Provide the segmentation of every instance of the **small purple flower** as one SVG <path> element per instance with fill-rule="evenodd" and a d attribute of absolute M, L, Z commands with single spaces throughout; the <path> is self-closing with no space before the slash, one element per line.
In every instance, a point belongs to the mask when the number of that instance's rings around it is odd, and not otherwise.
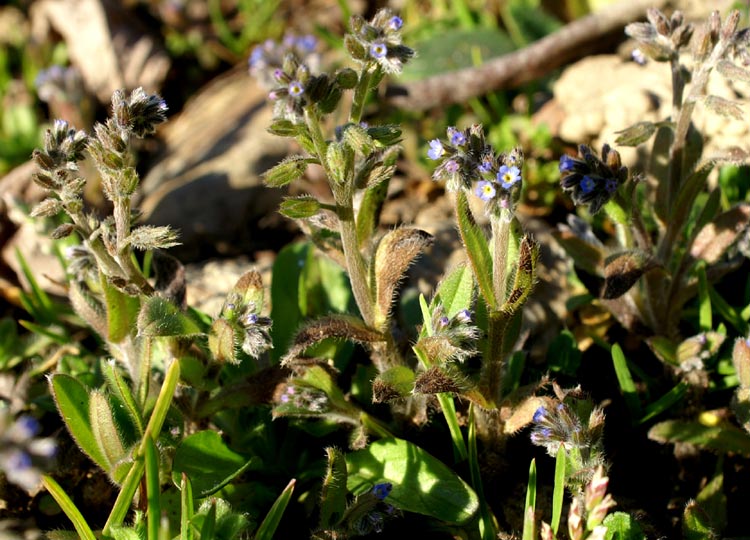
<path fill-rule="evenodd" d="M 454 127 L 449 127 L 447 130 L 447 134 L 449 138 L 452 145 L 457 146 L 463 146 L 466 142 L 466 137 L 463 132 L 458 130 Z"/>
<path fill-rule="evenodd" d="M 580 183 L 581 191 L 585 194 L 591 193 L 596 187 L 596 183 L 594 179 L 589 176 L 584 176 Z"/>
<path fill-rule="evenodd" d="M 493 157 L 490 155 L 486 155 L 482 158 L 482 162 L 478 165 L 478 169 L 480 173 L 484 174 L 488 173 L 492 170 L 493 162 Z"/>
<path fill-rule="evenodd" d="M 492 182 L 486 181 L 480 181 L 478 184 L 475 192 L 478 197 L 484 201 L 487 202 L 494 198 L 496 194 L 496 190 Z"/>
<path fill-rule="evenodd" d="M 427 153 L 429 158 L 433 160 L 437 160 L 442 156 L 445 151 L 441 142 L 437 139 L 433 139 L 435 140 L 431 140 L 429 144 L 430 148 Z"/>
<path fill-rule="evenodd" d="M 393 16 L 390 20 L 388 24 L 388 28 L 392 30 L 397 31 L 401 29 L 403 25 L 403 21 L 400 17 L 396 16 Z"/>
<path fill-rule="evenodd" d="M 384 43 L 380 42 L 373 42 L 370 47 L 370 54 L 373 58 L 380 59 L 386 56 L 388 51 L 387 47 Z"/>
<path fill-rule="evenodd" d="M 535 412 L 532 418 L 533 422 L 538 423 L 542 421 L 545 417 L 547 412 L 544 406 L 540 406 Z"/>
<path fill-rule="evenodd" d="M 560 157 L 559 166 L 559 171 L 562 172 L 573 170 L 575 166 L 575 160 L 570 156 L 565 154 Z"/>
<path fill-rule="evenodd" d="M 445 163 L 445 170 L 450 173 L 457 173 L 459 169 L 459 163 L 454 160 L 450 160 Z"/>
<path fill-rule="evenodd" d="M 304 86 L 298 81 L 293 81 L 288 84 L 288 89 L 290 96 L 295 97 L 300 97 L 304 92 Z"/>
<path fill-rule="evenodd" d="M 302 36 L 298 38 L 296 44 L 298 48 L 305 52 L 313 52 L 317 45 L 317 39 L 315 36 L 307 34 L 309 35 Z"/>
<path fill-rule="evenodd" d="M 472 314 L 470 310 L 466 309 L 463 309 L 456 313 L 455 318 L 459 323 L 466 324 L 470 323 L 472 320 Z"/>
<path fill-rule="evenodd" d="M 273 70 L 273 76 L 277 81 L 281 82 L 285 79 L 285 75 L 284 71 L 280 68 L 277 68 Z"/>
<path fill-rule="evenodd" d="M 633 61 L 639 65 L 644 66 L 647 62 L 647 58 L 643 52 L 639 48 L 635 48 L 631 53 L 631 57 Z"/>
<path fill-rule="evenodd" d="M 497 181 L 501 183 L 502 187 L 505 189 L 510 189 L 514 185 L 521 180 L 521 174 L 519 168 L 515 166 L 509 167 L 503 164 L 500 168 L 497 174 Z"/>
<path fill-rule="evenodd" d="M 258 321 L 258 315 L 254 313 L 250 313 L 245 316 L 245 324 L 249 325 L 253 325 L 257 323 Z"/>
<path fill-rule="evenodd" d="M 440 328 L 445 327 L 446 327 L 450 324 L 450 320 L 447 316 L 443 316 L 438 319 L 438 324 Z"/>
<path fill-rule="evenodd" d="M 379 483 L 372 487 L 372 492 L 377 499 L 383 500 L 389 495 L 393 487 L 391 483 L 387 482 L 382 482 L 384 483 Z"/>

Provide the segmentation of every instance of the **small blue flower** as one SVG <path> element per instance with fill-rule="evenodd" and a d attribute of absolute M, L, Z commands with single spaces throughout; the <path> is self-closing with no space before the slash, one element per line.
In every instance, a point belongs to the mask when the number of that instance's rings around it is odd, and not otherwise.
<path fill-rule="evenodd" d="M 449 127 L 447 130 L 447 134 L 449 138 L 452 145 L 457 146 L 463 146 L 466 142 L 466 137 L 463 132 L 458 130 L 454 127 Z"/>
<path fill-rule="evenodd" d="M 509 189 L 518 182 L 519 182 L 521 178 L 521 174 L 519 168 L 515 166 L 509 167 L 503 164 L 500 168 L 497 174 L 497 181 L 501 183 L 502 187 L 505 189 Z"/>
<path fill-rule="evenodd" d="M 560 157 L 559 166 L 559 171 L 564 172 L 572 170 L 575 166 L 575 160 L 568 155 L 565 154 Z"/>
<path fill-rule="evenodd" d="M 611 178 L 610 178 L 606 180 L 605 187 L 606 191 L 611 194 L 615 192 L 618 188 L 618 184 L 616 180 Z"/>
<path fill-rule="evenodd" d="M 372 487 L 372 493 L 380 500 L 384 500 L 390 493 L 393 487 L 391 483 L 387 482 L 382 482 L 384 483 L 379 483 Z"/>
<path fill-rule="evenodd" d="M 545 417 L 547 412 L 545 407 L 544 406 L 540 406 L 535 412 L 532 418 L 533 422 L 538 423 L 542 421 Z"/>
<path fill-rule="evenodd" d="M 298 81 L 291 81 L 288 86 L 289 95 L 296 98 L 301 96 L 304 92 L 304 86 Z"/>
<path fill-rule="evenodd" d="M 317 45 L 317 38 L 312 35 L 306 35 L 298 38 L 296 44 L 298 48 L 305 52 L 313 52 Z"/>
<path fill-rule="evenodd" d="M 488 173 L 492 170 L 493 162 L 493 157 L 490 155 L 486 155 L 482 158 L 482 162 L 478 165 L 478 169 L 480 173 L 484 174 Z"/>
<path fill-rule="evenodd" d="M 591 193 L 596 187 L 596 183 L 594 179 L 589 176 L 584 176 L 580 183 L 581 191 L 585 194 Z"/>
<path fill-rule="evenodd" d="M 373 42 L 370 47 L 370 54 L 373 58 L 380 59 L 386 56 L 388 51 L 387 47 L 384 43 L 380 42 Z"/>
<path fill-rule="evenodd" d="M 442 156 L 445 151 L 440 140 L 436 139 L 430 141 L 429 145 L 430 149 L 427 154 L 429 158 L 433 160 L 437 160 Z"/>
<path fill-rule="evenodd" d="M 487 202 L 494 198 L 496 194 L 496 190 L 492 182 L 486 181 L 480 181 L 477 185 L 475 192 L 478 197 L 484 201 Z"/>
<path fill-rule="evenodd" d="M 450 319 L 446 316 L 441 316 L 438 320 L 438 327 L 440 328 L 447 327 L 450 323 Z"/>
<path fill-rule="evenodd" d="M 393 16 L 390 20 L 388 24 L 388 28 L 395 31 L 400 30 L 403 25 L 403 21 L 400 17 L 396 16 Z"/>
<path fill-rule="evenodd" d="M 472 321 L 472 314 L 470 310 L 466 309 L 462 309 L 454 316 L 456 320 L 460 323 L 467 324 Z"/>

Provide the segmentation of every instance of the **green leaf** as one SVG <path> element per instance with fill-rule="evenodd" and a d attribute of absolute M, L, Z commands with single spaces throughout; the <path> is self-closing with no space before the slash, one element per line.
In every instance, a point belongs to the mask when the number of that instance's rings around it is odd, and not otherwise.
<path fill-rule="evenodd" d="M 436 293 L 431 303 L 432 309 L 438 304 L 442 304 L 445 316 L 451 318 L 460 311 L 471 307 L 474 295 L 474 281 L 472 272 L 470 268 L 464 265 L 459 265 L 450 272 L 438 285 Z M 425 322 L 429 321 L 426 317 Z"/>
<path fill-rule="evenodd" d="M 669 420 L 657 424 L 650 429 L 648 433 L 649 438 L 661 443 L 689 443 L 694 444 L 704 449 L 720 453 L 739 453 L 750 457 L 750 435 L 730 424 L 714 425 L 705 425 L 697 421 Z"/>
<path fill-rule="evenodd" d="M 197 498 L 204 498 L 214 493 L 226 485 L 248 468 L 259 465 L 260 458 L 254 457 L 249 459 L 229 449 L 223 441 L 220 435 L 214 431 L 207 430 L 196 433 L 185 438 L 178 446 L 175 452 L 172 470 L 172 478 L 175 485 L 180 485 L 183 473 L 187 475 L 191 482 Z"/>
<path fill-rule="evenodd" d="M 116 483 L 123 482 L 128 469 L 116 471 L 120 474 L 115 478 L 115 466 L 128 455 L 121 437 L 120 430 L 115 423 L 115 419 L 108 399 L 102 392 L 95 390 L 89 393 L 89 420 L 92 433 L 102 454 L 107 461 L 107 466 L 105 470 Z"/>
<path fill-rule="evenodd" d="M 295 486 L 296 480 L 292 479 L 276 500 L 258 529 L 255 536 L 255 540 L 273 540 L 275 532 L 282 518 L 284 512 L 291 498 Z"/>
<path fill-rule="evenodd" d="M 89 390 L 74 377 L 63 374 L 54 374 L 50 380 L 51 390 L 59 411 L 67 427 L 73 438 L 82 450 L 100 467 L 105 471 L 109 471 L 109 461 L 100 448 L 90 422 L 90 407 Z"/>
<path fill-rule="evenodd" d="M 347 507 L 347 474 L 345 456 L 338 450 L 329 446 L 326 450 L 327 458 L 327 469 L 324 477 L 321 493 L 319 528 L 324 530 L 335 527 L 342 518 Z"/>
<path fill-rule="evenodd" d="M 124 405 L 129 416 L 137 430 L 140 437 L 143 433 L 143 420 L 131 390 L 127 383 L 117 368 L 115 361 L 102 362 L 102 372 L 106 380 L 109 387 Z"/>
<path fill-rule="evenodd" d="M 388 497 L 389 503 L 402 510 L 430 516 L 449 523 L 464 524 L 472 519 L 477 511 L 479 504 L 477 495 L 463 480 L 444 464 L 414 444 L 404 440 L 395 438 L 385 438 L 370 444 L 367 448 L 346 455 L 348 474 L 347 487 L 357 495 L 370 490 L 378 482 L 390 482 L 394 487 Z"/>
<path fill-rule="evenodd" d="M 569 330 L 565 329 L 549 344 L 546 360 L 550 370 L 556 372 L 560 372 L 566 375 L 575 376 L 580 366 L 582 354 L 578 347 L 575 337 Z"/>
<path fill-rule="evenodd" d="M 139 333 L 149 337 L 162 337 L 166 336 L 185 337 L 196 336 L 202 334 L 200 326 L 191 318 L 184 313 L 175 305 L 164 298 L 157 296 L 152 296 L 145 300 L 140 311 L 137 324 Z"/>
<path fill-rule="evenodd" d="M 709 516 L 704 511 L 693 499 L 686 504 L 683 516 L 682 524 L 683 540 L 711 540 L 719 538 L 712 529 Z"/>
<path fill-rule="evenodd" d="M 383 372 L 378 374 L 372 383 L 373 393 L 373 402 L 378 403 L 409 396 L 414 388 L 415 374 L 413 370 L 406 366 L 397 365 L 390 368 Z"/>
<path fill-rule="evenodd" d="M 618 344 L 614 344 L 611 349 L 611 355 L 617 378 L 627 406 L 633 419 L 641 417 L 641 407 L 636 388 L 634 383 L 623 352 Z"/>
<path fill-rule="evenodd" d="M 645 540 L 646 537 L 640 526 L 629 514 L 622 512 L 615 512 L 608 515 L 603 521 L 603 525 L 607 527 L 607 531 L 605 534 L 605 540 Z"/>
<path fill-rule="evenodd" d="M 486 236 L 476 223 L 472 215 L 466 195 L 462 190 L 456 194 L 457 202 L 457 218 L 459 230 L 469 260 L 483 298 L 492 311 L 497 309 L 497 300 L 495 299 L 492 279 L 493 273 L 493 264 Z"/>
<path fill-rule="evenodd" d="M 47 475 L 42 475 L 42 483 L 47 490 L 52 496 L 66 515 L 71 521 L 81 540 L 96 540 L 96 537 L 83 516 L 70 498 L 56 481 L 51 477 Z"/>
<path fill-rule="evenodd" d="M 238 330 L 232 323 L 225 319 L 221 318 L 214 321 L 209 332 L 208 339 L 208 346 L 215 361 L 220 363 L 227 362 L 234 364 L 239 363 L 239 359 L 237 355 L 239 348 L 240 338 Z"/>

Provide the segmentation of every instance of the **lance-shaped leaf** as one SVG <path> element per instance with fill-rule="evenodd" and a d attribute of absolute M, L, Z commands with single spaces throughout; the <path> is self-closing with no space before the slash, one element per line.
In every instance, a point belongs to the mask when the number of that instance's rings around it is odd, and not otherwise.
<path fill-rule="evenodd" d="M 638 250 L 632 250 L 619 253 L 606 258 L 604 271 L 605 279 L 604 287 L 602 293 L 602 298 L 607 299 L 613 299 L 618 298 L 627 292 L 640 278 L 644 273 L 656 266 L 651 257 L 645 252 Z"/>
<path fill-rule="evenodd" d="M 290 501 L 297 481 L 293 478 L 278 497 L 256 531 L 255 540 L 274 540 L 276 530 L 282 519 L 284 513 Z"/>
<path fill-rule="evenodd" d="M 552 232 L 553 237 L 560 243 L 568 255 L 572 258 L 575 265 L 592 275 L 601 275 L 604 262 L 606 255 L 606 249 L 603 245 L 594 244 L 570 227 L 566 225 L 560 224 L 557 230 Z"/>
<path fill-rule="evenodd" d="M 303 326 L 297 333 L 285 356 L 282 360 L 282 364 L 288 364 L 301 355 L 308 348 L 323 340 L 328 338 L 349 340 L 358 343 L 374 343 L 384 340 L 383 334 L 370 328 L 360 319 L 350 316 L 340 315 L 338 316 L 325 317 L 311 322 Z"/>
<path fill-rule="evenodd" d="M 264 297 L 264 289 L 261 274 L 256 270 L 251 270 L 242 275 L 232 289 L 232 293 L 239 296 L 244 304 L 253 304 L 258 311 L 263 307 Z"/>
<path fill-rule="evenodd" d="M 438 284 L 435 295 L 430 305 L 433 310 L 436 305 L 442 305 L 445 316 L 451 318 L 460 311 L 471 307 L 474 295 L 474 282 L 471 270 L 466 265 L 460 265 L 455 268 Z"/>
<path fill-rule="evenodd" d="M 456 193 L 457 203 L 457 220 L 460 234 L 483 299 L 491 309 L 497 309 L 497 300 L 495 299 L 492 279 L 493 273 L 493 264 L 486 236 L 476 223 L 471 212 L 466 194 L 461 190 Z"/>
<path fill-rule="evenodd" d="M 107 397 L 101 391 L 92 391 L 89 396 L 89 420 L 93 436 L 99 448 L 107 463 L 105 470 L 115 483 L 122 483 L 130 468 L 130 463 L 123 463 L 128 454 L 119 429 L 115 422 L 115 417 Z"/>
<path fill-rule="evenodd" d="M 108 328 L 106 311 L 101 303 L 89 290 L 83 283 L 76 281 L 71 281 L 69 289 L 69 297 L 74 310 L 86 323 L 104 339 L 108 336 Z"/>
<path fill-rule="evenodd" d="M 230 322 L 225 319 L 217 319 L 213 323 L 209 332 L 208 339 L 208 346 L 214 358 L 217 362 L 229 362 L 234 364 L 238 362 L 237 355 L 242 337 L 240 331 Z"/>
<path fill-rule="evenodd" d="M 407 441 L 395 438 L 385 438 L 372 443 L 366 448 L 346 455 L 348 474 L 347 485 L 356 495 L 370 491 L 375 484 L 389 481 L 393 487 L 387 498 L 388 503 L 402 510 L 430 516 L 445 522 L 463 524 L 474 518 L 479 506 L 478 496 L 459 476 L 444 464 L 419 447 Z"/>
<path fill-rule="evenodd" d="M 703 260 L 710 264 L 717 262 L 721 257 L 738 239 L 747 228 L 750 223 L 750 203 L 741 203 L 716 217 L 712 222 L 704 226 L 697 235 L 690 250 L 690 254 L 693 258 Z"/>
<path fill-rule="evenodd" d="M 661 443 L 690 443 L 704 449 L 723 454 L 728 453 L 739 453 L 750 457 L 750 435 L 730 424 L 724 423 L 717 425 L 706 425 L 698 421 L 668 420 L 655 425 L 648 432 L 648 438 Z"/>
<path fill-rule="evenodd" d="M 445 365 L 441 366 L 434 366 L 419 374 L 414 382 L 414 392 L 420 394 L 459 393 L 466 389 L 469 385 L 467 379 L 454 367 L 450 365 Z"/>
<path fill-rule="evenodd" d="M 379 373 L 372 383 L 372 399 L 374 403 L 388 402 L 392 400 L 406 397 L 410 395 L 414 387 L 415 375 L 413 371 L 407 366 L 394 366 L 381 373 Z"/>
<path fill-rule="evenodd" d="M 690 500 L 686 505 L 683 515 L 682 524 L 682 532 L 684 540 L 713 540 L 721 537 L 713 530 L 709 516 L 699 505 L 695 500 Z"/>
<path fill-rule="evenodd" d="M 738 120 L 742 120 L 744 115 L 744 111 L 738 102 L 730 100 L 714 95 L 709 95 L 704 98 L 704 103 L 707 108 L 713 112 L 726 117 L 732 117 Z"/>
<path fill-rule="evenodd" d="M 64 374 L 54 374 L 50 379 L 51 390 L 58 409 L 71 435 L 83 452 L 104 470 L 108 471 L 109 461 L 101 449 L 97 441 L 92 428 L 90 418 L 90 405 L 89 390 L 74 377 Z"/>
<path fill-rule="evenodd" d="M 327 458 L 327 469 L 323 481 L 323 485 L 321 490 L 320 515 L 319 527 L 323 530 L 329 529 L 337 525 L 345 513 L 347 506 L 347 478 L 346 461 L 342 452 L 329 446 L 326 450 Z"/>
<path fill-rule="evenodd" d="M 299 178 L 303 175 L 310 161 L 306 158 L 301 156 L 289 156 L 281 162 L 267 171 L 264 175 L 265 184 L 270 187 L 282 187 Z"/>
<path fill-rule="evenodd" d="M 191 318 L 181 311 L 173 304 L 167 300 L 158 296 L 151 296 L 142 304 L 137 323 L 139 334 L 151 337 L 169 336 L 182 337 L 200 336 L 201 330 L 198 324 Z"/>
<path fill-rule="evenodd" d="M 623 130 L 616 132 L 618 136 L 615 141 L 616 145 L 627 146 L 637 146 L 648 140 L 656 131 L 657 127 L 653 122 L 643 121 L 644 122 L 639 122 Z"/>
<path fill-rule="evenodd" d="M 106 337 L 110 342 L 119 343 L 135 330 L 137 318 L 140 308 L 140 298 L 131 296 L 114 287 L 102 274 L 101 279 L 101 283 L 106 305 L 108 331 Z"/>
<path fill-rule="evenodd" d="M 500 310 L 504 313 L 509 314 L 514 313 L 524 304 L 531 292 L 534 286 L 536 278 L 536 270 L 538 262 L 540 248 L 538 242 L 525 235 L 522 239 L 519 246 L 518 262 L 515 270 L 514 281 L 509 294 Z"/>
<path fill-rule="evenodd" d="M 750 70 L 745 69 L 737 65 L 730 60 L 724 59 L 717 64 L 717 70 L 728 80 L 733 82 L 736 81 L 750 82 Z"/>
<path fill-rule="evenodd" d="M 375 326 L 381 328 L 387 324 L 397 286 L 416 257 L 427 247 L 431 244 L 433 237 L 424 231 L 418 229 L 400 228 L 390 232 L 379 242 L 374 259 L 373 274 L 376 301 Z"/>

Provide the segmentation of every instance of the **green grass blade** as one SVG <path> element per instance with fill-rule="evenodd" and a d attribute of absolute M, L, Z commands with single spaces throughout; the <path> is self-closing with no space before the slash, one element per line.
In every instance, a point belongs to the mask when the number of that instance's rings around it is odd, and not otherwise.
<path fill-rule="evenodd" d="M 535 515 L 536 493 L 536 483 L 537 477 L 535 459 L 532 459 L 529 471 L 529 477 L 526 496 L 524 516 L 524 522 L 522 540 L 535 540 Z"/>
<path fill-rule="evenodd" d="M 192 487 L 190 480 L 187 475 L 183 473 L 180 487 L 181 495 L 181 510 L 180 533 L 180 540 L 194 540 L 193 528 L 190 524 L 194 514 L 194 501 Z"/>
<path fill-rule="evenodd" d="M 145 465 L 147 500 L 147 540 L 158 540 L 161 511 L 160 498 L 159 465 L 159 458 L 155 443 L 151 437 L 147 437 L 144 441 L 145 449 Z"/>
<path fill-rule="evenodd" d="M 55 319 L 53 303 L 50 298 L 41 286 L 37 282 L 27 262 L 18 248 L 16 248 L 15 253 L 23 274 L 31 289 L 31 297 L 34 301 L 34 305 L 38 308 L 39 314 L 44 318 L 39 322 L 49 322 Z"/>
<path fill-rule="evenodd" d="M 467 451 L 463 436 L 461 432 L 456 412 L 454 399 L 452 395 L 448 393 L 441 393 L 436 394 L 448 426 L 453 444 L 454 456 L 457 462 L 463 461 L 467 459 Z"/>
<path fill-rule="evenodd" d="M 636 388 L 634 383 L 623 352 L 619 344 L 614 344 L 611 349 L 611 354 L 616 374 L 624 399 L 633 419 L 641 417 L 641 406 L 637 394 Z"/>
<path fill-rule="evenodd" d="M 702 332 L 707 332 L 712 330 L 712 309 L 708 281 L 707 279 L 705 265 L 701 264 L 696 270 L 698 281 L 699 320 L 699 327 Z"/>
<path fill-rule="evenodd" d="M 47 475 L 42 475 L 42 482 L 45 487 L 71 521 L 81 540 L 97 540 L 93 532 L 78 509 L 59 484 L 51 477 Z"/>
<path fill-rule="evenodd" d="M 556 458 L 553 496 L 552 507 L 552 514 L 551 527 L 556 536 L 557 534 L 562 513 L 563 504 L 565 489 L 565 479 L 567 463 L 567 452 L 562 444 L 558 451 Z"/>
<path fill-rule="evenodd" d="M 740 312 L 732 306 L 709 284 L 708 291 L 710 298 L 710 304 L 717 312 L 722 317 L 737 330 L 740 335 L 747 335 L 750 331 L 750 325 L 748 325 L 747 318 L 745 311 Z M 750 306 L 747 307 L 747 315 L 750 316 Z"/>
<path fill-rule="evenodd" d="M 286 508 L 291 498 L 295 486 L 296 480 L 292 479 L 276 500 L 261 524 L 255 536 L 255 540 L 272 540 Z"/>
<path fill-rule="evenodd" d="M 644 416 L 640 419 L 639 423 L 642 424 L 647 422 L 656 416 L 664 412 L 684 397 L 688 389 L 688 385 L 684 382 L 680 382 L 674 387 L 656 401 L 650 404 L 644 411 Z"/>

